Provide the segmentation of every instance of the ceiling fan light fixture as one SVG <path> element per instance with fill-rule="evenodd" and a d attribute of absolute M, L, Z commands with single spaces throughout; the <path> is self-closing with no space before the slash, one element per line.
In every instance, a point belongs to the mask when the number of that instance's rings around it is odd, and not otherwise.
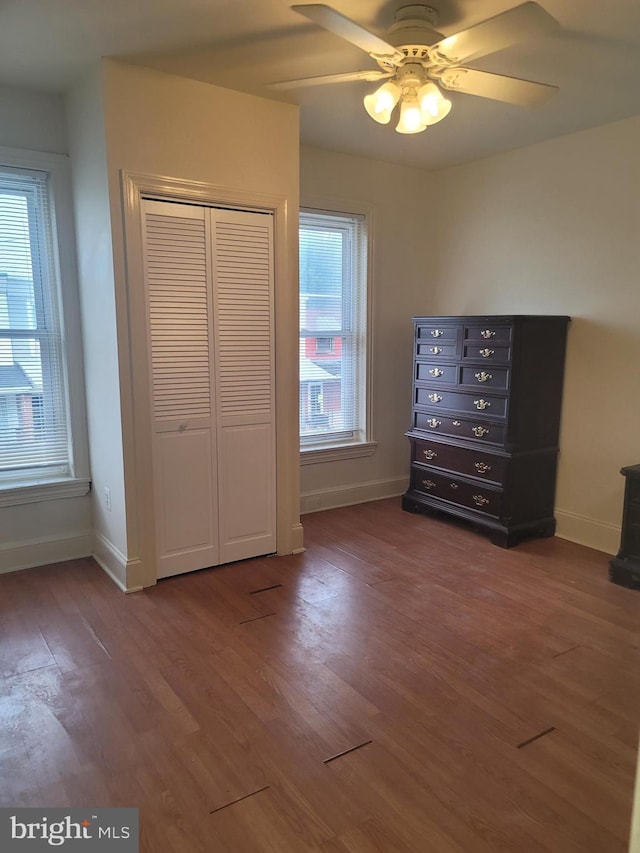
<path fill-rule="evenodd" d="M 426 126 L 432 125 L 442 120 L 449 114 L 452 104 L 448 99 L 444 98 L 437 85 L 432 82 L 428 82 L 420 88 L 417 95 L 423 121 Z"/>
<path fill-rule="evenodd" d="M 415 95 L 404 95 L 400 107 L 400 114 L 398 123 L 395 129 L 398 133 L 409 134 L 419 133 L 426 130 L 427 126 L 423 119 L 422 113 L 418 99 Z"/>
<path fill-rule="evenodd" d="M 387 81 L 374 92 L 366 96 L 363 102 L 366 110 L 370 117 L 381 124 L 388 124 L 391 118 L 391 115 L 400 97 L 401 91 L 400 87 L 393 81 Z"/>

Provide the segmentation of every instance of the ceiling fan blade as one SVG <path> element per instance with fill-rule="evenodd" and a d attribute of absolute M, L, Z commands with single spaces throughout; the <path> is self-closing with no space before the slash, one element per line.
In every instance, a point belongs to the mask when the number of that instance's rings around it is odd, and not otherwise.
<path fill-rule="evenodd" d="M 376 70 L 365 70 L 363 71 L 349 72 L 318 76 L 287 81 L 283 81 L 267 84 L 269 89 L 284 90 L 322 85 L 355 81 L 375 81 L 390 77 L 393 73 Z"/>
<path fill-rule="evenodd" d="M 399 61 L 405 58 L 403 53 L 376 35 L 368 31 L 350 19 L 324 4 L 311 4 L 307 5 L 292 5 L 291 9 L 308 18 L 312 21 L 361 49 L 374 57 L 384 57 L 393 61 Z"/>
<path fill-rule="evenodd" d="M 481 71 L 473 69 L 457 67 L 444 70 L 439 77 L 439 81 L 445 89 L 483 97 L 508 103 L 530 107 L 538 106 L 558 91 L 558 87 L 550 85 Z"/>
<path fill-rule="evenodd" d="M 492 53 L 524 40 L 547 32 L 559 26 L 555 18 L 535 2 L 526 2 L 516 7 L 460 32 L 447 37 L 429 48 L 429 56 L 436 65 L 451 66 Z"/>

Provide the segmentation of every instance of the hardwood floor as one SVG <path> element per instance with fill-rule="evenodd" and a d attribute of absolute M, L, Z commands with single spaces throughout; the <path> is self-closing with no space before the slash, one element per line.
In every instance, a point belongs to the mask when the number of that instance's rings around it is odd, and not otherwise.
<path fill-rule="evenodd" d="M 147 591 L 125 597 L 90 559 L 0 576 L 0 806 L 135 806 L 141 809 L 141 850 L 147 853 L 302 853 L 307 850 L 328 853 L 542 853 L 622 853 L 627 847 L 640 713 L 640 592 L 608 583 L 606 555 L 557 539 L 530 541 L 508 552 L 494 547 L 482 536 L 452 522 L 402 513 L 397 499 L 304 516 L 307 552 L 293 557 L 258 559 L 166 580 Z"/>

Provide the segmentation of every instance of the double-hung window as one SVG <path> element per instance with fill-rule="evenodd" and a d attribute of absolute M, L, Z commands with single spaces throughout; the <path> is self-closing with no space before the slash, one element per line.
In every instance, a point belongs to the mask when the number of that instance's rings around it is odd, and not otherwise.
<path fill-rule="evenodd" d="M 21 502 L 19 493 L 28 487 L 67 484 L 60 494 L 81 494 L 89 488 L 85 460 L 74 460 L 71 426 L 75 417 L 69 403 L 69 389 L 64 330 L 59 247 L 51 169 L 30 167 L 14 163 L 0 166 L 0 497 L 3 503 Z M 82 373 L 75 364 L 71 374 L 81 385 Z M 69 493 L 68 484 L 75 480 L 78 487 Z M 78 479 L 74 461 L 85 475 Z M 83 399 L 82 387 L 76 387 L 75 392 Z M 41 487 L 37 497 L 46 496 Z"/>
<path fill-rule="evenodd" d="M 302 208 L 300 216 L 299 238 L 300 278 L 300 439 L 303 459 L 332 458 L 336 450 L 339 455 L 360 455 L 371 452 L 368 353 L 369 342 L 368 277 L 368 217 L 363 213 L 334 212 L 322 209 Z"/>

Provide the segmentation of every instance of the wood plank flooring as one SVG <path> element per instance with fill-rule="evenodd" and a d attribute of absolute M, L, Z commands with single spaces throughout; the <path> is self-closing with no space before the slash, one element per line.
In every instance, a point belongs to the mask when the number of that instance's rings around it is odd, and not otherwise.
<path fill-rule="evenodd" d="M 608 583 L 606 555 L 557 539 L 531 541 L 505 552 L 480 535 L 452 522 L 403 513 L 394 499 L 304 517 L 307 552 L 291 557 L 258 559 L 166 580 L 145 592 L 124 596 L 90 559 L 0 576 L 0 806 L 139 806 L 143 853 L 305 853 L 490 853 L 624 853 L 627 848 L 640 714 L 640 593 Z"/>

